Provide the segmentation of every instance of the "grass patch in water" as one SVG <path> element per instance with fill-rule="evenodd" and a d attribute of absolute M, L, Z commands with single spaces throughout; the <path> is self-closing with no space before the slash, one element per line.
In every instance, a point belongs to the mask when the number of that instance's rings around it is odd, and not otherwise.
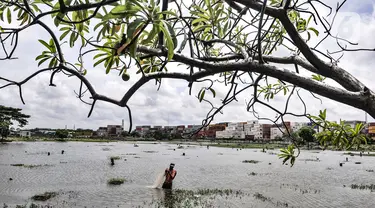
<path fill-rule="evenodd" d="M 158 153 L 158 151 L 144 151 L 142 152 L 149 153 Z"/>
<path fill-rule="evenodd" d="M 347 152 L 345 153 L 344 154 L 344 155 L 359 156 L 360 156 L 360 153 L 357 153 Z M 371 153 L 373 154 L 363 153 L 362 152 L 362 156 L 364 156 L 375 157 L 375 154 Z"/>
<path fill-rule="evenodd" d="M 244 163 L 249 163 L 256 164 L 260 162 L 261 161 L 253 160 L 245 160 L 241 162 Z"/>
<path fill-rule="evenodd" d="M 120 160 L 121 158 L 118 156 L 111 156 L 110 159 L 116 160 Z"/>
<path fill-rule="evenodd" d="M 31 168 L 29 169 L 34 168 L 42 167 L 55 166 L 53 165 L 47 165 L 49 164 L 41 165 L 34 165 L 20 164 L 10 164 L 11 166 L 20 167 Z"/>
<path fill-rule="evenodd" d="M 361 184 L 361 185 L 356 184 L 352 184 L 351 187 L 353 189 L 368 190 L 375 191 L 375 184 L 365 185 Z"/>
<path fill-rule="evenodd" d="M 9 164 L 12 166 L 20 167 L 24 166 L 24 164 Z"/>
<path fill-rule="evenodd" d="M 237 190 L 225 189 L 208 189 L 190 190 L 177 189 L 173 190 L 169 190 L 165 192 L 165 198 L 157 201 L 153 201 L 150 205 L 153 204 L 157 207 L 162 207 L 160 208 L 167 207 L 179 208 L 186 207 L 215 207 L 212 200 L 213 200 L 218 196 L 222 197 L 228 200 L 228 197 L 241 197 L 246 195 L 241 191 Z"/>
<path fill-rule="evenodd" d="M 253 196 L 257 199 L 258 199 L 264 202 L 265 201 L 271 201 L 271 199 L 267 197 L 266 197 L 263 195 L 259 193 L 255 193 Z"/>
<path fill-rule="evenodd" d="M 110 185 L 120 185 L 124 183 L 125 181 L 125 179 L 121 178 L 112 178 L 110 179 L 109 179 L 107 183 Z"/>
<path fill-rule="evenodd" d="M 58 195 L 56 192 L 44 192 L 46 193 L 34 195 L 31 199 L 35 200 L 36 201 L 45 201 Z"/>
<path fill-rule="evenodd" d="M 253 196 L 257 199 L 262 201 L 264 202 L 268 201 L 266 202 L 273 204 L 277 207 L 281 206 L 286 207 L 294 207 L 287 204 L 289 203 L 284 202 L 276 201 L 276 203 L 270 198 L 263 195 L 257 192 L 257 194 L 256 192 Z"/>

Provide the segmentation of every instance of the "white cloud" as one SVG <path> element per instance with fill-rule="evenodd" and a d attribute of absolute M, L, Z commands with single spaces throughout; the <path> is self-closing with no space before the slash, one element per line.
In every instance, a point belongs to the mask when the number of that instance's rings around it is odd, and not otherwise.
<path fill-rule="evenodd" d="M 76 128 L 95 128 L 109 124 L 121 124 L 121 120 L 125 119 L 126 126 L 128 126 L 128 113 L 126 109 L 109 103 L 98 101 L 90 118 L 86 118 L 90 107 L 77 99 L 73 91 L 78 90 L 79 82 L 75 77 L 69 78 L 60 73 L 55 77 L 54 82 L 58 87 L 49 87 L 50 72 L 45 72 L 35 77 L 22 87 L 26 105 L 22 104 L 18 95 L 18 88 L 14 86 L 0 90 L 0 104 L 9 106 L 22 108 L 25 113 L 32 115 L 28 127 L 40 127 L 63 128 L 67 125 L 71 129 L 74 124 Z M 163 80 L 159 92 L 153 80 L 140 88 L 129 101 L 129 105 L 132 110 L 134 125 L 143 125 L 147 124 L 158 125 L 200 124 L 202 120 L 210 109 L 210 105 L 204 102 L 200 103 L 195 97 L 202 86 L 206 86 L 210 83 L 195 83 L 190 97 L 186 81 L 176 80 Z M 38 43 L 37 39 L 49 39 L 49 35 L 38 26 L 34 26 L 20 34 L 19 46 L 14 54 L 20 59 L 8 61 L 2 61 L 0 68 L 0 76 L 19 81 L 38 70 L 35 58 L 43 50 L 43 46 Z M 106 75 L 103 67 L 90 68 L 94 62 L 89 57 L 84 61 L 88 70 L 87 79 L 91 82 L 98 93 L 120 100 L 124 94 L 141 76 L 135 74 L 136 69 L 129 69 L 131 79 L 126 83 L 114 71 Z M 328 108 L 328 119 L 337 120 L 341 118 L 347 120 L 364 119 L 363 111 L 323 98 L 323 104 L 318 100 L 312 97 L 309 92 L 301 90 L 301 95 L 304 99 L 309 113 L 316 113 L 321 109 Z M 372 80 L 373 52 L 357 52 L 346 54 L 338 64 L 357 77 L 375 91 L 375 86 Z M 254 89 L 250 88 L 237 97 L 239 102 L 234 102 L 224 108 L 222 114 L 218 114 L 213 122 L 230 121 L 244 121 L 254 119 L 253 114 L 246 111 L 246 103 L 251 97 Z M 375 48 L 375 42 L 371 36 L 375 33 L 374 14 L 372 9 L 373 14 L 364 13 L 362 20 L 359 47 Z M 206 97 L 218 106 L 229 88 L 215 83 L 214 88 L 218 94 L 214 100 L 211 94 L 207 93 Z M 294 96 L 289 105 L 290 112 L 302 113 L 304 109 L 298 97 Z M 275 118 L 276 113 L 257 104 L 257 109 L 261 117 Z M 283 109 L 287 97 L 277 96 L 270 104 L 279 109 Z M 64 47 L 64 53 L 68 60 L 75 61 L 77 57 L 77 48 L 71 49 Z M 321 49 L 337 49 L 335 41 L 331 40 L 325 42 Z M 359 3 L 355 1 L 348 1 L 347 10 L 357 11 Z M 181 70 L 174 64 L 167 67 L 172 71 Z M 287 116 L 289 120 L 301 120 L 301 118 Z M 87 102 L 90 95 L 86 94 L 84 98 Z M 329 1 L 333 5 L 337 1 Z"/>

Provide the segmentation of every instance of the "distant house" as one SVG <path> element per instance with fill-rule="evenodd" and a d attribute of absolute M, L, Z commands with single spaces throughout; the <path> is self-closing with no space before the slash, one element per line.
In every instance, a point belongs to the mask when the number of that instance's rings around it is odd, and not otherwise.
<path fill-rule="evenodd" d="M 26 130 L 22 130 L 20 131 L 19 132 L 19 136 L 22 137 L 31 137 L 31 131 Z"/>
<path fill-rule="evenodd" d="M 97 131 L 97 135 L 100 136 L 108 136 L 107 127 L 99 127 Z"/>

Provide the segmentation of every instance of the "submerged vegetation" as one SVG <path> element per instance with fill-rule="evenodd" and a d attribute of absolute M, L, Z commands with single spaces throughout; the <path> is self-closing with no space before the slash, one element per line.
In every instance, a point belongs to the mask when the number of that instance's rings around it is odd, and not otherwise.
<path fill-rule="evenodd" d="M 119 160 L 122 159 L 118 156 L 111 156 L 110 159 L 113 160 L 111 159 L 115 160 Z"/>
<path fill-rule="evenodd" d="M 241 162 L 244 163 L 249 163 L 256 164 L 260 162 L 261 161 L 253 160 L 245 160 Z"/>
<path fill-rule="evenodd" d="M 361 185 L 356 184 L 352 184 L 351 187 L 353 189 L 368 190 L 375 191 L 375 184 L 365 185 L 361 184 Z"/>
<path fill-rule="evenodd" d="M 34 195 L 31 199 L 35 200 L 36 201 L 45 201 L 58 195 L 57 192 L 44 192 L 46 193 Z"/>
<path fill-rule="evenodd" d="M 39 165 L 33 165 L 19 164 L 10 164 L 11 166 L 20 167 L 30 168 L 31 170 L 31 168 L 44 167 L 55 166 L 53 165 L 46 164 L 42 165 L 41 164 Z"/>
<path fill-rule="evenodd" d="M 361 153 L 363 154 L 359 153 L 346 152 L 345 154 L 344 152 L 344 155 L 357 156 L 366 156 L 375 157 L 375 154 L 373 153 L 370 154 L 369 152 L 367 153 Z"/>
<path fill-rule="evenodd" d="M 155 207 L 169 207 L 173 208 L 188 207 L 215 207 L 212 200 L 213 200 L 217 197 L 221 197 L 230 200 L 229 196 L 230 197 L 242 197 L 248 195 L 243 192 L 239 190 L 225 189 L 208 189 L 190 190 L 177 189 L 170 191 L 166 191 L 164 200 L 161 199 L 150 203 L 156 206 Z"/>
<path fill-rule="evenodd" d="M 119 185 L 123 184 L 126 180 L 122 178 L 113 178 L 109 179 L 107 183 L 110 185 Z"/>

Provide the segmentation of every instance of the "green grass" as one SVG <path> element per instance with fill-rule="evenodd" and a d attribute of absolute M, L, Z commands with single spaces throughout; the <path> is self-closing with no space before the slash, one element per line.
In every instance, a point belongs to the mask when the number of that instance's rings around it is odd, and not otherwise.
<path fill-rule="evenodd" d="M 245 160 L 241 162 L 244 163 L 249 163 L 256 164 L 260 162 L 261 161 L 251 160 Z"/>
<path fill-rule="evenodd" d="M 118 156 L 111 156 L 110 159 L 116 160 L 120 160 L 121 158 Z"/>
<path fill-rule="evenodd" d="M 34 168 L 40 167 L 55 166 L 53 165 L 46 164 L 42 165 L 37 165 L 29 164 L 31 165 L 23 164 L 10 164 L 11 166 L 20 167 L 31 168 L 29 169 Z"/>
<path fill-rule="evenodd" d="M 20 167 L 24 166 L 24 164 L 9 164 L 12 166 Z"/>
<path fill-rule="evenodd" d="M 375 190 L 375 184 L 365 185 L 361 184 L 361 185 L 356 184 L 352 184 L 351 187 L 353 189 L 367 190 L 371 190 L 371 191 Z"/>
<path fill-rule="evenodd" d="M 57 194 L 56 192 L 44 192 L 46 193 L 35 195 L 31 198 L 36 201 L 45 201 L 58 195 Z"/>
<path fill-rule="evenodd" d="M 126 180 L 122 178 L 112 178 L 110 179 L 106 182 L 110 185 L 119 185 L 123 184 Z"/>
<path fill-rule="evenodd" d="M 346 155 L 351 155 L 360 156 L 360 153 L 357 153 L 347 152 L 343 154 Z M 362 157 L 363 156 L 375 157 L 375 154 L 362 153 Z"/>

